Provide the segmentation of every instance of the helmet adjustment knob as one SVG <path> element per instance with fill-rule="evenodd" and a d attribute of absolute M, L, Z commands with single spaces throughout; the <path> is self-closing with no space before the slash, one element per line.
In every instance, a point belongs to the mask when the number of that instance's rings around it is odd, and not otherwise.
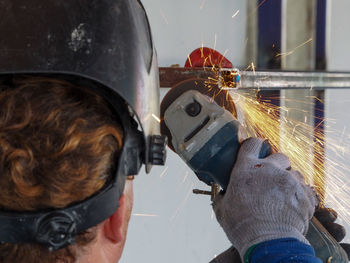
<path fill-rule="evenodd" d="M 150 141 L 150 151 L 149 155 L 150 163 L 152 163 L 154 165 L 164 165 L 166 157 L 166 153 L 167 137 L 163 135 L 152 135 Z"/>
<path fill-rule="evenodd" d="M 51 250 L 55 250 L 70 244 L 74 243 L 74 236 L 76 233 L 76 225 L 74 219 L 68 213 L 62 212 L 54 212 L 50 214 L 43 217 L 38 224 L 37 229 L 37 242 L 45 245 Z"/>

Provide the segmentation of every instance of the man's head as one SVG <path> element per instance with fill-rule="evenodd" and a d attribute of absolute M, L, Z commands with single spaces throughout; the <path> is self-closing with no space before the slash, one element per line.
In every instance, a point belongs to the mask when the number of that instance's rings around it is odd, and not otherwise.
<path fill-rule="evenodd" d="M 132 189 L 129 182 L 124 183 L 127 176 L 137 174 L 144 163 L 148 173 L 152 165 L 163 165 L 165 160 L 165 138 L 159 135 L 159 90 L 157 61 L 146 13 L 139 0 L 78 0 L 74 1 L 34 0 L 29 3 L 25 0 L 5 0 L 0 2 L 0 30 L 7 38 L 0 38 L 0 82 L 3 86 L 0 91 L 0 183 L 3 191 L 0 195 L 0 244 L 0 258 L 7 256 L 5 261 L 28 262 L 32 257 L 34 261 L 52 262 L 58 258 L 76 258 L 101 262 L 107 257 L 116 261 L 123 247 L 132 201 Z M 96 260 L 92 255 L 98 246 L 111 251 Z M 75 242 L 78 246 L 67 246 Z M 26 74 L 26 79 L 19 79 Z"/>
<path fill-rule="evenodd" d="M 84 200 L 99 191 L 111 177 L 115 171 L 123 140 L 123 130 L 113 111 L 101 97 L 83 87 L 75 86 L 65 81 L 45 78 L 17 78 L 9 85 L 4 83 L 0 87 L 0 160 L 0 211 L 35 211 L 56 208 L 64 208 L 71 204 Z M 121 253 L 125 241 L 127 225 L 130 215 L 132 204 L 132 183 L 127 181 L 124 193 L 119 200 L 119 207 L 113 215 L 95 227 L 89 229 L 75 237 L 76 244 L 59 250 L 50 252 L 47 248 L 37 244 L 11 244 L 7 243 L 0 245 L 0 262 L 54 262 L 58 260 L 65 262 L 72 262 L 79 258 L 85 262 L 94 257 L 96 252 L 104 253 L 103 248 L 113 252 L 107 252 L 113 263 L 117 260 Z"/>
<path fill-rule="evenodd" d="M 25 0 L 5 0 L 0 2 L 0 30 L 7 38 L 0 38 L 0 82 L 3 86 L 0 91 L 0 182 L 2 189 L 0 196 L 0 244 L 0 259 L 5 261 L 32 262 L 53 262 L 56 258 L 65 263 L 67 258 L 102 262 L 106 259 L 116 260 L 120 255 L 124 243 L 132 202 L 132 188 L 129 181 L 125 182 L 126 176 L 137 174 L 144 163 L 148 173 L 153 165 L 163 165 L 165 160 L 165 138 L 159 135 L 159 90 L 157 61 L 146 13 L 139 0 L 78 0 L 74 1 L 34 0 L 29 3 Z M 92 256 L 96 251 L 107 251 L 98 260 Z M 75 241 L 77 246 L 67 246 Z M 24 74 L 28 78 L 20 79 Z"/>

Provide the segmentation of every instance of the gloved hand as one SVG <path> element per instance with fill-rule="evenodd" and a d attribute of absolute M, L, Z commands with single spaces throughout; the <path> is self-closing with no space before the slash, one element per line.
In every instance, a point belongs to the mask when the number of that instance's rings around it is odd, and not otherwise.
<path fill-rule="evenodd" d="M 317 207 L 314 215 L 319 221 L 327 230 L 334 238 L 336 241 L 340 242 L 344 238 L 346 233 L 345 229 L 342 225 L 335 223 L 338 214 L 334 209 L 322 207 Z M 240 263 L 242 262 L 238 252 L 234 247 L 231 247 L 225 251 L 212 260 L 211 263 Z M 350 244 L 344 243 L 340 243 L 340 244 L 348 255 L 350 259 Z"/>
<path fill-rule="evenodd" d="M 338 215 L 334 209 L 322 207 L 317 207 L 314 215 L 333 237 L 338 242 L 342 241 L 346 234 L 345 228 L 342 225 L 335 223 Z M 238 252 L 234 247 L 230 247 L 230 248 L 223 252 L 213 259 L 210 263 L 243 263 Z M 347 254 L 350 259 L 350 244 L 346 243 L 340 243 L 340 244 Z"/>
<path fill-rule="evenodd" d="M 242 259 L 250 247 L 261 242 L 274 239 L 291 237 L 296 238 L 302 242 L 309 244 L 304 235 L 307 231 L 309 222 L 314 212 L 317 200 L 314 192 L 311 187 L 306 185 L 303 178 L 298 171 L 289 170 L 291 165 L 288 158 L 285 155 L 278 153 L 273 154 L 263 159 L 258 157 L 262 147 L 263 140 L 256 138 L 250 138 L 242 144 L 225 194 L 217 196 L 213 203 L 213 207 L 218 221 L 223 228 L 225 232 L 232 244 L 238 251 Z"/>

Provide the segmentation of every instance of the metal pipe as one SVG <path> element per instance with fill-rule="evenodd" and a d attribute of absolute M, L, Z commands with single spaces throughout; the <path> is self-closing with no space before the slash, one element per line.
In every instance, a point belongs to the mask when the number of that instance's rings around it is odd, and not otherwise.
<path fill-rule="evenodd" d="M 233 88 L 250 89 L 274 90 L 279 89 L 306 89 L 321 90 L 331 88 L 350 88 L 350 72 L 326 72 L 296 71 L 240 71 L 237 69 L 232 69 L 224 68 L 220 69 L 204 68 L 160 68 L 160 87 L 171 87 L 180 82 L 181 81 L 193 78 L 217 79 L 217 80 L 222 89 L 235 89 Z"/>
<path fill-rule="evenodd" d="M 316 89 L 339 88 L 350 88 L 350 73 L 326 72 L 308 72 L 286 71 L 244 71 L 239 73 L 240 80 L 236 88 L 249 88 L 272 89 Z M 233 73 L 233 77 L 237 73 Z"/>

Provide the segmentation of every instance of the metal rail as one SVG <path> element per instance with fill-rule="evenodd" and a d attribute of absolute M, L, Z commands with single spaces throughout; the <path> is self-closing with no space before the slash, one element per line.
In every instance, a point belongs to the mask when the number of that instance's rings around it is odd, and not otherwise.
<path fill-rule="evenodd" d="M 339 88 L 350 88 L 350 73 L 326 72 L 306 72 L 284 71 L 258 71 L 254 72 L 250 71 L 243 71 L 239 73 L 240 79 L 239 83 L 236 88 L 249 88 L 272 89 L 316 89 Z"/>
<path fill-rule="evenodd" d="M 226 89 L 260 89 L 264 90 L 283 89 L 310 89 L 321 90 L 331 88 L 350 88 L 350 72 L 324 72 L 290 71 L 240 71 L 236 69 L 228 69 L 224 68 L 215 70 L 214 71 L 210 68 L 176 68 L 164 67 L 159 69 L 160 75 L 160 87 L 171 87 L 184 80 L 195 78 L 208 78 L 217 79 L 221 88 Z"/>

